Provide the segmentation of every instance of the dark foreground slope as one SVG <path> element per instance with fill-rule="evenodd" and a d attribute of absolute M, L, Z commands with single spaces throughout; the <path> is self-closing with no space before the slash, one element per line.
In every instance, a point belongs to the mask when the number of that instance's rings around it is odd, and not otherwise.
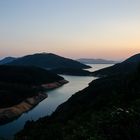
<path fill-rule="evenodd" d="M 19 58 L 15 60 L 8 64 L 11 65 L 19 65 L 32 66 L 36 66 L 49 69 L 60 68 L 78 68 L 82 69 L 89 68 L 91 67 L 86 65 L 71 59 L 66 58 L 50 53 L 39 53 L 37 54 L 29 55 Z"/>
<path fill-rule="evenodd" d="M 17 104 L 18 103 L 25 99 L 25 98 L 33 96 L 43 89 L 40 85 L 45 84 L 55 82 L 62 80 L 64 80 L 63 78 L 55 74 L 53 74 L 48 71 L 41 68 L 34 67 L 16 66 L 9 66 L 1 65 L 0 68 L 0 108 L 2 107 L 6 107 Z"/>
<path fill-rule="evenodd" d="M 140 72 L 140 68 L 137 67 L 135 71 L 126 74 L 126 73 L 110 76 L 96 80 L 90 83 L 88 87 L 72 96 L 68 101 L 58 107 L 56 111 L 49 117 L 42 118 L 35 122 L 27 122 L 24 129 L 16 135 L 15 140 L 32 140 L 36 139 L 43 140 L 99 140 L 140 140 L 140 134 L 139 132 L 140 128 Z"/>
<path fill-rule="evenodd" d="M 98 77 L 102 76 L 113 75 L 119 74 L 123 73 L 121 74 L 125 73 L 123 72 L 128 73 L 132 71 L 136 70 L 137 67 L 140 62 L 140 54 L 137 54 L 133 56 L 124 61 L 124 62 L 116 64 L 113 66 L 106 68 L 102 69 L 98 71 L 93 72 L 94 77 L 95 76 L 100 76 Z"/>

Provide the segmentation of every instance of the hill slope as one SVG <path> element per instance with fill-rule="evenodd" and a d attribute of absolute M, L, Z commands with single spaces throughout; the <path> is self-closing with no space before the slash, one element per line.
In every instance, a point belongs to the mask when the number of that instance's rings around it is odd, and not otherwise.
<path fill-rule="evenodd" d="M 62 77 L 50 72 L 50 71 L 37 67 L 32 66 L 28 67 L 26 66 L 12 66 L 4 65 L 0 65 L 0 82 L 8 82 L 6 83 L 10 82 L 15 83 L 27 84 L 31 84 L 38 85 L 44 83 L 48 83 L 56 81 L 62 80 L 65 78 L 62 78 Z"/>
<path fill-rule="evenodd" d="M 12 121 L 16 119 L 24 113 L 30 110 L 47 97 L 46 90 L 57 88 L 68 82 L 61 77 L 44 69 L 37 67 L 14 66 L 0 65 L 0 66 L 0 125 L 5 124 Z"/>
<path fill-rule="evenodd" d="M 0 61 L 0 65 L 4 64 L 9 63 L 16 59 L 17 58 L 11 57 L 7 57 L 1 60 Z"/>
<path fill-rule="evenodd" d="M 61 77 L 48 71 L 41 68 L 35 67 L 16 66 L 9 66 L 1 65 L 0 68 L 0 108 L 9 106 L 14 105 L 20 102 L 28 97 L 35 96 L 33 95 L 39 94 L 37 93 L 43 90 L 44 89 L 40 86 L 43 84 L 51 83 L 56 82 L 58 82 L 65 79 Z"/>
<path fill-rule="evenodd" d="M 128 74 L 124 73 L 120 75 L 108 76 L 107 77 L 98 79 L 90 83 L 88 87 L 72 96 L 68 101 L 58 107 L 56 111 L 49 117 L 43 118 L 35 122 L 27 122 L 24 129 L 16 135 L 15 140 L 24 140 L 25 136 L 29 140 L 39 139 L 42 140 L 72 140 L 70 139 L 77 140 L 136 140 L 140 139 L 139 129 L 140 130 L 140 86 L 140 67 L 137 67 L 136 70 Z"/>
<path fill-rule="evenodd" d="M 12 65 L 18 65 L 33 66 L 38 66 L 44 68 L 50 69 L 59 68 L 80 68 L 82 69 L 89 68 L 91 67 L 83 64 L 81 64 L 81 63 L 74 60 L 62 57 L 54 54 L 48 53 L 39 53 L 41 54 L 37 54 L 29 55 L 19 58 L 15 60 L 10 63 L 7 64 Z"/>
<path fill-rule="evenodd" d="M 124 73 L 128 73 L 133 71 L 136 70 L 137 67 L 140 62 L 140 54 L 137 54 L 129 58 L 121 63 L 116 64 L 113 66 L 106 68 L 102 69 L 98 71 L 93 72 L 93 75 L 96 76 L 101 76 L 112 75 Z"/>

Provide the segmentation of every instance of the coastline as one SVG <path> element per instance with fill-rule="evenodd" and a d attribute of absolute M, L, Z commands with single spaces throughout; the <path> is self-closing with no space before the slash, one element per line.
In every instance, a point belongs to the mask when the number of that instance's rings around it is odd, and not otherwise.
<path fill-rule="evenodd" d="M 14 120 L 19 117 L 24 113 L 27 112 L 33 108 L 43 100 L 46 98 L 47 98 L 47 94 L 43 93 L 39 93 L 38 95 L 28 98 L 20 103 L 11 107 L 5 108 L 0 109 L 0 125 L 3 125 Z"/>
<path fill-rule="evenodd" d="M 42 83 L 41 87 L 47 90 L 54 89 L 59 87 L 63 85 L 68 83 L 68 81 L 66 80 L 59 80 L 61 81 L 51 83 L 43 84 Z"/>
<path fill-rule="evenodd" d="M 12 121 L 19 117 L 24 113 L 27 112 L 32 109 L 42 101 L 48 97 L 48 95 L 46 93 L 42 92 L 41 92 L 36 95 L 32 97 L 28 98 L 20 103 L 11 107 L 4 108 L 0 108 L 0 125 L 3 125 Z M 46 90 L 54 89 L 59 87 L 69 82 L 65 80 L 59 80 L 61 81 L 45 84 L 44 84 L 40 86 Z"/>

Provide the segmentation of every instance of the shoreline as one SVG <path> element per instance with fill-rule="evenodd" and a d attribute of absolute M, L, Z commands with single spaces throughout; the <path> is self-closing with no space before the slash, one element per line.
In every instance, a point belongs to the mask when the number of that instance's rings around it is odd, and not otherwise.
<path fill-rule="evenodd" d="M 22 114 L 27 112 L 31 110 L 32 109 L 42 101 L 48 97 L 48 95 L 46 93 L 42 92 L 32 97 L 30 97 L 18 104 L 10 107 L 4 108 L 0 108 L 0 125 L 3 125 L 13 121 L 14 120 L 21 116 Z M 49 90 L 54 89 L 60 87 L 65 84 L 69 82 L 65 80 L 61 80 L 61 81 L 41 85 L 45 90 Z"/>
<path fill-rule="evenodd" d="M 60 81 L 46 84 L 42 84 L 41 87 L 47 90 L 49 90 L 57 88 L 62 86 L 63 85 L 68 83 L 68 81 L 66 80 L 60 80 Z"/>
<path fill-rule="evenodd" d="M 19 117 L 24 113 L 27 112 L 33 108 L 43 100 L 46 98 L 47 98 L 47 94 L 43 93 L 39 93 L 38 95 L 28 98 L 20 103 L 11 107 L 5 108 L 0 109 L 0 125 L 3 125 L 12 121 Z"/>

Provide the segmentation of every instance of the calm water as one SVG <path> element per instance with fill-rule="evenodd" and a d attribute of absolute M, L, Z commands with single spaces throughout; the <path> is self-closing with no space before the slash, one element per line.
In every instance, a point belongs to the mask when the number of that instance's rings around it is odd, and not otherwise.
<path fill-rule="evenodd" d="M 75 93 L 84 88 L 87 87 L 90 82 L 96 78 L 92 77 L 74 76 L 63 76 L 65 79 L 69 81 L 69 83 L 57 89 L 47 92 L 48 96 L 48 97 L 35 107 L 35 108 L 28 112 L 23 114 L 23 115 L 16 120 L 12 122 L 2 126 L 0 126 L 0 137 L 3 137 L 7 139 L 12 139 L 13 135 L 23 128 L 24 125 L 27 120 L 36 120 L 47 115 L 50 115 L 58 106 L 59 105 L 64 102 Z M 91 71 L 94 71 L 105 67 L 112 66 L 109 64 L 97 64 L 95 65 L 90 65 L 93 67 L 89 70 Z"/>

